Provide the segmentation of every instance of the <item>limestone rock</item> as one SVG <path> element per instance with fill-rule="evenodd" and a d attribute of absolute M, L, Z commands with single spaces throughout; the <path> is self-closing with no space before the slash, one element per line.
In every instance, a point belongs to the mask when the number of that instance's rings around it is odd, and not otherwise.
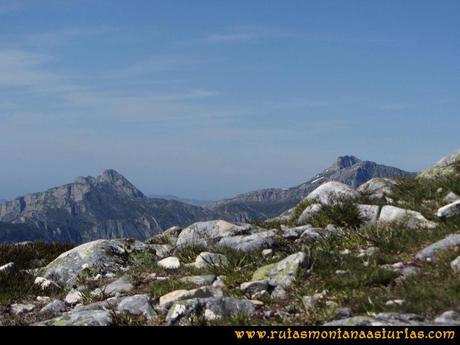
<path fill-rule="evenodd" d="M 451 234 L 443 239 L 432 244 L 423 249 L 416 254 L 416 259 L 424 261 L 429 261 L 433 260 L 438 253 L 442 251 L 460 246 L 460 234 Z"/>
<path fill-rule="evenodd" d="M 48 320 L 34 324 L 38 326 L 110 326 L 113 322 L 112 317 L 110 312 L 105 310 L 82 310 L 78 311 L 74 311 L 66 313 L 58 317 Z"/>
<path fill-rule="evenodd" d="M 293 254 L 278 262 L 261 267 L 253 273 L 252 281 L 268 280 L 272 283 L 276 285 L 280 285 L 283 287 L 287 287 L 292 284 L 302 266 L 306 264 L 308 258 L 306 254 L 302 252 L 297 253 Z"/>
<path fill-rule="evenodd" d="M 142 295 L 137 295 L 126 297 L 120 300 L 117 306 L 117 311 L 122 313 L 125 312 L 134 315 L 140 315 L 145 316 L 147 320 L 151 320 L 157 316 L 155 311 L 150 303 L 148 296 L 144 294 L 140 294 Z"/>
<path fill-rule="evenodd" d="M 307 196 L 305 200 L 315 201 L 326 205 L 331 204 L 342 199 L 356 199 L 359 195 L 357 192 L 347 185 L 336 181 L 332 181 L 323 184 L 316 189 Z"/>
<path fill-rule="evenodd" d="M 172 270 L 180 268 L 181 265 L 179 259 L 176 257 L 168 257 L 158 261 L 157 265 L 163 268 Z"/>
<path fill-rule="evenodd" d="M 133 290 L 134 289 L 134 285 L 130 282 L 128 277 L 127 276 L 123 276 L 102 288 L 102 292 L 107 295 L 110 296 L 114 296 L 120 294 L 125 294 Z"/>
<path fill-rule="evenodd" d="M 404 209 L 393 206 L 389 206 L 387 205 L 382 208 L 378 222 L 382 224 L 389 223 L 401 223 L 410 228 L 415 228 L 419 227 L 431 229 L 436 228 L 437 224 L 433 222 L 427 220 L 421 213 L 411 210 Z"/>
<path fill-rule="evenodd" d="M 195 263 L 195 267 L 200 269 L 202 268 L 211 267 L 224 266 L 228 265 L 228 261 L 226 257 L 224 256 L 225 255 L 208 252 L 201 252 L 196 258 Z"/>
<path fill-rule="evenodd" d="M 52 317 L 59 315 L 67 310 L 66 304 L 62 301 L 57 299 L 55 299 L 42 308 L 39 313 L 48 315 Z"/>
<path fill-rule="evenodd" d="M 460 215 L 460 200 L 451 203 L 438 209 L 437 214 L 438 218 L 450 218 L 455 216 Z"/>

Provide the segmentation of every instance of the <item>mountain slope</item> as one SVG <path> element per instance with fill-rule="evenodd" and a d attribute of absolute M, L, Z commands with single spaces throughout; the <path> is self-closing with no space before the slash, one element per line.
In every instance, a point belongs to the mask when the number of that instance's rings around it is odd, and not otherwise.
<path fill-rule="evenodd" d="M 339 181 L 355 188 L 375 177 L 414 177 L 416 173 L 407 172 L 400 169 L 379 164 L 369 161 L 363 161 L 353 156 L 343 156 L 337 158 L 336 162 L 326 169 L 311 179 L 304 183 L 294 187 L 288 188 L 271 188 L 258 190 L 238 195 L 236 197 L 215 202 L 207 205 L 208 209 L 216 213 L 221 214 L 223 218 L 236 221 L 246 221 L 266 218 L 276 216 L 295 205 L 321 184 L 331 181 Z"/>
<path fill-rule="evenodd" d="M 142 193 L 120 174 L 113 170 L 106 170 L 98 177 L 79 177 L 72 183 L 62 186 L 49 189 L 45 192 L 26 195 L 0 205 L 0 241 L 15 241 L 28 239 L 27 234 L 33 239 L 40 239 L 48 241 L 74 242 L 79 243 L 101 238 L 109 238 L 130 237 L 138 239 L 146 239 L 172 225 L 187 225 L 199 219 L 206 219 L 210 217 L 211 212 L 198 207 L 171 200 L 153 199 L 145 197 Z"/>

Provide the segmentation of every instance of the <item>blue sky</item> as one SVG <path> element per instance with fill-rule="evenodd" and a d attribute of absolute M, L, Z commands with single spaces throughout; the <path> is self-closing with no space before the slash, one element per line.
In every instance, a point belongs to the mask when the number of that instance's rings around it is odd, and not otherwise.
<path fill-rule="evenodd" d="M 9 198 L 72 181 L 75 176 L 96 175 L 106 168 L 114 168 L 126 176 L 145 193 L 171 194 L 202 199 L 216 199 L 263 187 L 290 186 L 300 183 L 331 164 L 337 156 L 348 154 L 409 170 L 421 170 L 460 146 L 459 134 L 460 124 L 460 1 L 299 1 L 237 0 L 228 1 L 80 0 L 0 0 L 0 180 L 0 197 Z"/>

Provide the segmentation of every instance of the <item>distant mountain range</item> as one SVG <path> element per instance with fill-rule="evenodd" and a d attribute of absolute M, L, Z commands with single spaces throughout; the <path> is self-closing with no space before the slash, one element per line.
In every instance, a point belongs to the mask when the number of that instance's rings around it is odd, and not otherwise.
<path fill-rule="evenodd" d="M 107 170 L 97 177 L 77 177 L 74 182 L 39 193 L 28 194 L 0 205 L 0 242 L 13 242 L 31 240 L 41 240 L 80 243 L 102 238 L 130 237 L 143 240 L 173 225 L 185 226 L 200 220 L 223 219 L 230 221 L 247 221 L 260 220 L 278 215 L 296 204 L 313 190 L 323 183 L 334 180 L 356 187 L 374 177 L 412 177 L 416 174 L 368 161 L 362 161 L 351 155 L 338 158 L 333 165 L 303 184 L 290 188 L 270 188 L 241 194 L 233 198 L 210 203 L 203 206 L 196 206 L 197 200 L 187 201 L 173 196 L 147 197 L 120 174 L 113 170 Z"/>
<path fill-rule="evenodd" d="M 363 161 L 353 156 L 343 156 L 337 158 L 336 162 L 329 167 L 306 182 L 294 187 L 288 188 L 271 188 L 258 190 L 238 195 L 236 197 L 215 202 L 207 205 L 207 208 L 222 215 L 232 217 L 240 221 L 245 221 L 255 219 L 262 219 L 275 216 L 292 207 L 305 197 L 312 191 L 322 184 L 331 181 L 338 181 L 356 188 L 367 181 L 375 177 L 415 177 L 417 173 L 411 172 L 407 172 L 400 169 L 379 164 L 369 161 Z"/>
<path fill-rule="evenodd" d="M 213 202 L 214 201 L 206 200 L 201 200 L 186 198 L 179 197 L 174 195 L 159 195 L 153 194 L 148 196 L 151 198 L 159 199 L 172 200 L 178 201 L 184 203 L 185 203 L 196 206 L 204 207 L 209 204 Z"/>

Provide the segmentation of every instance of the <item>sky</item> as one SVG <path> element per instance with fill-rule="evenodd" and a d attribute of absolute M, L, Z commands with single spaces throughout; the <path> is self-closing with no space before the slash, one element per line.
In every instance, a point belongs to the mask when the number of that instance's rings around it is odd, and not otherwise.
<path fill-rule="evenodd" d="M 97 175 L 107 168 L 117 169 L 146 194 L 171 194 L 203 200 L 213 200 L 264 187 L 287 187 L 301 183 L 333 163 L 337 156 L 348 154 L 411 171 L 421 171 L 460 146 L 460 1 L 430 1 L 409 0 L 365 1 L 176 0 L 170 1 L 142 0 L 124 1 L 102 0 L 0 0 L 0 198 L 7 199 L 70 182 L 77 176 Z"/>

